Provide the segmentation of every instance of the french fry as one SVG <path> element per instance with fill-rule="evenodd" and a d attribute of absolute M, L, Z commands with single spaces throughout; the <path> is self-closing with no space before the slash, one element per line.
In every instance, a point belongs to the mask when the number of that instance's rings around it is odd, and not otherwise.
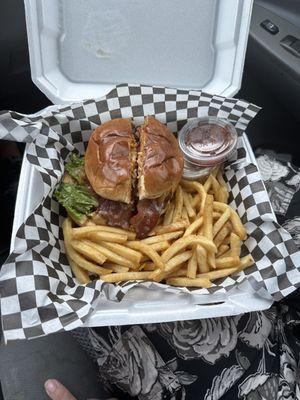
<path fill-rule="evenodd" d="M 221 255 L 216 258 L 221 258 L 230 257 L 232 255 L 231 252 L 230 247 L 228 245 L 224 245 L 224 246 L 228 246 L 228 250 Z M 222 244 L 220 247 L 223 246 Z"/>
<path fill-rule="evenodd" d="M 182 220 L 187 222 L 188 226 L 190 225 L 190 222 L 186 207 L 183 206 L 182 213 Z"/>
<path fill-rule="evenodd" d="M 151 261 L 147 255 L 143 254 L 142 256 L 141 263 L 150 262 Z"/>
<path fill-rule="evenodd" d="M 202 278 L 206 277 L 207 278 L 211 281 L 213 281 L 220 278 L 226 277 L 239 271 L 237 267 L 233 267 L 235 268 L 230 268 L 218 270 L 211 271 L 206 273 L 197 274 L 196 278 Z"/>
<path fill-rule="evenodd" d="M 67 251 L 71 259 L 82 268 L 94 274 L 101 275 L 106 273 L 110 273 L 113 271 L 100 266 L 95 264 L 85 259 L 82 255 L 78 253 L 70 246 L 68 250 Z"/>
<path fill-rule="evenodd" d="M 226 237 L 230 232 L 230 230 L 227 224 L 224 225 L 219 232 L 215 237 L 214 240 L 214 244 L 215 242 L 216 247 L 219 247 L 222 243 L 224 244 L 228 244 L 224 242 L 224 241 Z"/>
<path fill-rule="evenodd" d="M 196 217 L 196 214 L 194 209 L 193 209 L 189 195 L 187 192 L 183 191 L 183 203 L 187 211 L 189 218 L 193 219 L 194 218 Z"/>
<path fill-rule="evenodd" d="M 100 252 L 84 240 L 71 240 L 71 246 L 78 252 L 83 255 L 90 260 L 94 261 L 98 264 L 102 264 L 106 261 L 106 257 Z"/>
<path fill-rule="evenodd" d="M 159 242 L 151 244 L 150 245 L 154 251 L 155 250 L 156 252 L 160 252 L 165 250 L 170 247 L 170 245 L 168 241 L 161 241 L 163 242 Z M 141 260 L 141 262 L 145 262 L 145 261 L 149 260 L 149 258 L 148 256 L 143 254 Z"/>
<path fill-rule="evenodd" d="M 187 261 L 192 255 L 192 251 L 190 250 L 179 254 L 172 258 L 167 262 L 165 267 L 164 270 L 160 269 L 155 269 L 157 270 L 153 271 L 149 278 L 150 279 L 154 281 L 158 282 L 164 279 L 172 273 L 177 269 L 179 269 L 183 263 Z"/>
<path fill-rule="evenodd" d="M 200 212 L 199 210 L 200 215 L 202 215 L 204 211 L 204 207 L 206 199 L 207 193 L 205 191 L 203 186 L 201 184 L 201 186 L 203 193 L 203 197 L 201 199 L 201 203 Z"/>
<path fill-rule="evenodd" d="M 142 243 L 151 244 L 153 244 L 159 242 L 177 239 L 178 238 L 182 236 L 183 232 L 184 231 L 176 231 L 178 232 L 173 232 L 167 233 L 160 235 L 149 237 L 141 240 Z M 128 243 L 130 243 L 129 241 Z"/>
<path fill-rule="evenodd" d="M 163 251 L 170 247 L 170 245 L 168 241 L 162 241 L 160 242 L 159 242 L 151 244 L 149 245 L 153 248 L 152 249 L 158 252 Z"/>
<path fill-rule="evenodd" d="M 189 260 L 193 253 L 192 250 L 188 250 L 177 255 L 170 259 L 166 264 L 166 266 L 164 272 L 169 273 L 175 268 L 182 265 L 185 262 Z"/>
<path fill-rule="evenodd" d="M 251 255 L 249 255 L 242 257 L 240 260 L 239 266 L 237 267 L 235 267 L 237 272 L 241 271 L 246 268 L 253 265 L 254 263 L 254 261 Z M 231 251 L 225 252 L 222 256 L 223 259 L 227 258 L 227 259 L 232 257 L 231 255 Z"/>
<path fill-rule="evenodd" d="M 216 178 L 212 175 L 211 176 L 211 186 L 214 194 L 215 196 L 218 192 L 220 187 L 220 185 Z"/>
<path fill-rule="evenodd" d="M 132 262 L 126 258 L 119 255 L 105 247 L 97 243 L 87 240 L 85 242 L 103 254 L 107 259 L 108 260 L 119 265 L 126 266 L 124 267 L 134 268 L 134 266 Z"/>
<path fill-rule="evenodd" d="M 72 235 L 72 223 L 70 218 L 68 217 L 63 221 L 62 226 L 63 233 L 65 244 L 66 242 L 69 247 Z"/>
<path fill-rule="evenodd" d="M 144 262 L 146 263 L 142 263 L 140 267 L 140 270 L 147 271 L 154 271 L 156 268 L 155 264 L 152 262 Z"/>
<path fill-rule="evenodd" d="M 230 236 L 226 236 L 223 241 L 222 244 L 229 245 L 230 247 Z M 231 231 L 230 226 L 230 225 L 229 223 L 228 226 L 227 226 L 230 234 Z"/>
<path fill-rule="evenodd" d="M 247 234 L 246 230 L 241 221 L 237 213 L 230 206 L 230 220 L 233 226 L 234 232 L 239 236 L 241 240 L 245 240 L 247 238 Z M 229 206 L 226 204 L 219 202 L 214 202 L 213 206 L 218 212 L 219 210 L 224 212 Z"/>
<path fill-rule="evenodd" d="M 217 258 L 216 261 L 216 266 L 218 269 L 229 268 L 237 267 L 241 264 L 240 259 L 238 256 L 228 256 L 230 257 Z"/>
<path fill-rule="evenodd" d="M 99 243 L 104 247 L 127 259 L 131 261 L 137 268 L 142 259 L 142 255 L 139 251 L 133 250 L 129 248 L 124 245 L 120 245 L 115 243 L 103 242 Z"/>
<path fill-rule="evenodd" d="M 106 272 L 113 272 L 110 270 L 108 270 L 97 265 L 87 260 L 74 250 L 72 246 L 71 245 L 72 224 L 69 218 L 68 218 L 66 219 L 65 219 L 62 225 L 63 232 L 65 241 L 64 240 L 67 256 L 69 260 L 71 260 L 70 259 L 79 266 L 84 269 L 92 273 L 99 275 Z"/>
<path fill-rule="evenodd" d="M 78 265 L 82 268 L 94 274 L 100 275 L 113 272 L 112 271 L 101 266 L 95 264 L 87 260 L 73 249 L 71 245 L 67 251 L 67 254 L 68 252 L 70 258 Z"/>
<path fill-rule="evenodd" d="M 227 211 L 226 210 L 229 206 L 226 204 L 220 202 L 214 201 L 213 204 L 213 210 L 219 212 L 223 213 L 223 212 Z"/>
<path fill-rule="evenodd" d="M 86 284 L 90 282 L 91 280 L 87 271 L 74 262 L 69 256 L 68 259 L 68 260 L 72 270 L 74 274 L 78 281 L 82 284 Z"/>
<path fill-rule="evenodd" d="M 143 243 L 140 241 L 134 241 L 130 242 L 127 242 L 127 246 L 132 249 L 137 250 L 148 256 L 150 260 L 154 261 L 153 262 L 157 267 L 158 268 L 163 270 L 165 268 L 165 264 L 160 256 L 149 244 Z"/>
<path fill-rule="evenodd" d="M 199 271 L 203 273 L 209 271 L 209 267 L 207 261 L 207 253 L 205 249 L 202 246 L 198 245 L 197 244 L 196 248 L 197 264 Z"/>
<path fill-rule="evenodd" d="M 187 278 L 180 277 L 176 278 L 171 278 L 167 279 L 166 283 L 173 286 L 177 286 L 194 287 L 208 288 L 212 285 L 209 279 L 205 277 L 203 278 L 197 278 L 193 279 Z"/>
<path fill-rule="evenodd" d="M 184 267 L 181 267 L 177 270 L 171 273 L 168 277 L 168 278 L 179 277 L 186 277 L 187 273 L 187 267 L 183 266 Z"/>
<path fill-rule="evenodd" d="M 193 198 L 191 202 L 192 207 L 197 210 L 201 208 L 201 196 L 198 192 Z"/>
<path fill-rule="evenodd" d="M 102 232 L 98 231 L 100 232 L 93 232 L 86 234 L 86 236 L 81 238 L 89 239 L 93 241 L 100 242 L 104 241 L 114 243 L 122 244 L 126 242 L 127 240 L 127 236 L 123 234 L 119 234 L 108 232 Z"/>
<path fill-rule="evenodd" d="M 176 191 L 175 200 L 175 206 L 173 214 L 173 222 L 175 222 L 181 219 L 181 216 L 183 204 L 183 193 L 182 189 L 180 185 L 179 184 Z"/>
<path fill-rule="evenodd" d="M 234 256 L 240 256 L 241 250 L 241 242 L 239 236 L 238 237 L 235 233 L 231 233 L 230 238 L 230 243 L 231 255 Z"/>
<path fill-rule="evenodd" d="M 207 195 L 203 215 L 203 234 L 207 239 L 212 241 L 213 239 L 213 196 L 211 195 Z M 215 256 L 214 252 L 207 251 L 207 260 L 208 264 L 211 268 L 215 268 Z"/>
<path fill-rule="evenodd" d="M 117 273 L 109 274 L 101 276 L 101 279 L 106 282 L 113 283 L 124 281 L 137 280 L 148 280 L 151 273 L 152 272 L 142 271 L 140 272 L 133 272 Z"/>
<path fill-rule="evenodd" d="M 228 251 L 229 252 L 228 255 L 232 254 L 230 252 L 230 248 L 229 246 L 225 244 L 221 244 L 218 249 L 218 251 L 216 257 L 218 258 L 225 254 Z"/>
<path fill-rule="evenodd" d="M 207 193 L 204 187 L 201 183 L 195 181 L 181 180 L 181 185 L 186 189 L 192 189 L 196 191 L 200 195 L 201 201 L 200 211 L 200 215 L 202 215 L 206 198 Z"/>
<path fill-rule="evenodd" d="M 188 278 L 194 278 L 196 277 L 197 269 L 197 257 L 196 248 L 195 248 L 191 257 L 188 262 L 187 275 Z"/>
<path fill-rule="evenodd" d="M 199 217 L 201 218 L 198 218 L 191 224 L 190 225 L 186 230 L 183 236 L 184 237 L 188 236 L 192 234 L 199 229 L 203 222 L 203 217 Z"/>
<path fill-rule="evenodd" d="M 206 180 L 203 186 L 204 186 L 205 191 L 208 192 L 209 192 L 210 189 L 212 185 L 212 177 L 210 174 L 209 176 Z"/>
<path fill-rule="evenodd" d="M 186 277 L 186 268 L 181 268 L 179 269 L 168 276 L 168 279 L 173 278 L 181 278 Z"/>
<path fill-rule="evenodd" d="M 198 230 L 198 235 L 203 236 L 203 223 Z"/>
<path fill-rule="evenodd" d="M 149 234 L 149 236 L 161 235 L 161 234 L 178 231 L 183 229 L 187 228 L 189 224 L 188 223 L 187 221 L 179 220 L 176 222 L 174 222 L 169 225 L 163 226 L 158 226 L 153 229 Z"/>
<path fill-rule="evenodd" d="M 222 186 L 219 186 L 219 188 L 217 192 L 215 193 L 214 194 L 214 201 L 221 202 L 225 203 L 223 202 L 225 201 L 219 201 L 224 198 L 222 198 L 221 190 L 223 189 Z"/>
<path fill-rule="evenodd" d="M 130 240 L 134 240 L 136 236 L 137 235 L 133 232 L 124 230 L 120 228 L 110 227 L 111 226 L 95 225 L 91 225 L 93 226 L 89 226 L 74 228 L 72 230 L 72 238 L 77 239 L 85 238 L 87 233 L 102 232 L 106 232 L 113 233 L 118 235 L 122 235 L 122 239 L 123 241 L 123 236 L 125 236 Z"/>
<path fill-rule="evenodd" d="M 229 206 L 223 213 L 220 218 L 216 221 L 213 227 L 213 237 L 215 237 L 222 227 L 223 227 L 230 217 L 230 211 Z"/>
<path fill-rule="evenodd" d="M 106 262 L 103 265 L 103 267 L 110 269 L 113 272 L 121 273 L 130 271 L 129 270 L 129 268 L 127 267 L 122 266 L 114 263 Z"/>
<path fill-rule="evenodd" d="M 223 176 L 222 172 L 220 169 L 217 174 L 217 179 L 219 183 L 221 186 L 226 188 L 227 190 L 227 184 L 224 179 Z"/>
<path fill-rule="evenodd" d="M 233 209 L 230 209 L 230 219 L 232 223 L 235 233 L 239 236 L 241 240 L 246 240 L 247 236 L 247 232 L 238 215 Z"/>
<path fill-rule="evenodd" d="M 221 185 L 215 197 L 215 200 L 219 202 L 226 203 L 228 202 L 229 193 L 228 192 L 227 188 L 226 188 L 222 186 Z"/>
<path fill-rule="evenodd" d="M 128 238 L 128 240 L 135 240 L 136 238 L 136 233 L 131 231 L 128 231 L 124 230 L 124 233 L 126 233 Z"/>
<path fill-rule="evenodd" d="M 209 251 L 213 252 L 213 253 L 217 252 L 217 249 L 214 243 L 210 240 L 205 237 L 201 236 L 192 235 L 185 237 L 179 239 L 172 244 L 162 255 L 162 261 L 166 263 L 167 262 L 176 254 L 187 247 L 199 244 Z"/>
<path fill-rule="evenodd" d="M 191 187 L 184 185 L 183 184 L 184 181 L 182 179 L 180 182 L 180 186 L 181 185 L 183 190 L 193 196 L 194 195 L 196 194 L 195 188 L 193 187 Z M 188 181 L 190 180 L 186 181 L 187 182 L 196 182 L 194 181 Z"/>
<path fill-rule="evenodd" d="M 222 213 L 214 211 L 213 212 L 213 219 L 216 220 L 220 218 L 222 214 Z"/>
<path fill-rule="evenodd" d="M 213 238 L 213 207 L 212 209 L 213 203 L 213 196 L 209 195 L 207 195 L 206 199 L 204 212 L 203 215 L 203 234 L 207 239 L 212 240 Z"/>
<path fill-rule="evenodd" d="M 238 267 L 238 271 L 240 271 L 244 269 L 253 265 L 254 263 L 254 261 L 251 255 L 249 255 L 242 257 L 240 260 L 240 266 Z"/>
<path fill-rule="evenodd" d="M 164 225 L 169 225 L 171 224 L 173 219 L 174 205 L 172 202 L 171 205 L 170 203 L 164 216 L 163 226 Z"/>

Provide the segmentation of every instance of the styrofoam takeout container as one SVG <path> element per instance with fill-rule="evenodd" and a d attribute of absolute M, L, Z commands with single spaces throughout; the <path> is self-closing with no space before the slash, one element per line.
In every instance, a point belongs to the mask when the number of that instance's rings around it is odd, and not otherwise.
<path fill-rule="evenodd" d="M 184 2 L 180 0 L 153 0 L 150 7 L 148 1 L 120 0 L 55 0 L 49 1 L 25 0 L 26 17 L 32 76 L 33 81 L 49 98 L 54 104 L 59 104 L 103 96 L 116 84 L 121 82 L 155 84 L 180 88 L 199 89 L 224 96 L 232 96 L 240 89 L 253 0 L 188 0 Z M 97 326 L 160 322 L 232 315 L 269 308 L 273 301 L 240 290 L 220 297 L 218 303 L 211 304 L 209 296 L 179 296 L 169 293 L 157 296 L 155 292 L 135 288 L 119 303 L 98 300 L 95 310 L 86 322 L 86 326 Z M 39 203 L 42 197 L 42 183 L 39 174 L 24 157 L 20 177 L 12 236 L 11 249 L 14 245 L 15 233 L 20 225 Z M 244 139 L 251 162 L 255 164 L 255 157 L 245 134 Z"/>

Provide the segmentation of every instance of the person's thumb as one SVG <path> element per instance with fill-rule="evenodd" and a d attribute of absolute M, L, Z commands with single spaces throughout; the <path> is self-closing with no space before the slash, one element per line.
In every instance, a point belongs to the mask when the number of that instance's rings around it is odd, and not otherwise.
<path fill-rule="evenodd" d="M 54 379 L 50 379 L 46 381 L 44 386 L 47 393 L 51 400 L 76 400 L 75 398 L 61 383 Z"/>

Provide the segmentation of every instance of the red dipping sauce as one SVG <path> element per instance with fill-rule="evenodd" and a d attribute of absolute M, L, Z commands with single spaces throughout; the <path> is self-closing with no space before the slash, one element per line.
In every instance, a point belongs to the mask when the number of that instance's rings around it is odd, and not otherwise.
<path fill-rule="evenodd" d="M 209 174 L 216 165 L 227 160 L 232 156 L 236 149 L 237 139 L 237 132 L 232 124 L 225 120 L 214 117 L 206 117 L 188 122 L 180 131 L 178 137 L 179 145 L 182 151 L 185 159 L 183 177 L 186 179 L 197 179 Z"/>

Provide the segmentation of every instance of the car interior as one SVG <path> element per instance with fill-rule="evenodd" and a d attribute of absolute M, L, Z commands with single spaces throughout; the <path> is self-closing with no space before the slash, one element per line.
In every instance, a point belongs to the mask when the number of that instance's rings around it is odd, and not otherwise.
<path fill-rule="evenodd" d="M 262 108 L 258 115 L 246 131 L 254 152 L 262 154 L 267 150 L 272 150 L 281 154 L 284 159 L 300 167 L 300 153 L 297 142 L 300 119 L 300 0 L 254 0 L 252 17 L 241 88 L 236 97 L 252 102 Z M 54 373 L 80 398 L 100 397 L 101 393 L 97 379 L 95 366 L 76 342 L 67 332 L 27 342 L 14 342 L 5 346 L 2 339 L 0 350 L 0 378 L 2 390 L 0 397 L 6 400 L 19 398 L 46 399 L 46 395 L 42 393 L 43 382 Z M 19 0 L 1 0 L 0 8 L 0 110 L 13 110 L 23 113 L 33 113 L 48 106 L 52 103 L 34 84 L 31 79 L 26 30 L 24 4 Z M 24 144 L 2 141 L 0 147 L 0 200 L 1 204 L 0 219 L 1 223 L 0 238 L 0 266 L 4 262 L 9 253 L 10 240 L 18 181 L 24 149 Z"/>

